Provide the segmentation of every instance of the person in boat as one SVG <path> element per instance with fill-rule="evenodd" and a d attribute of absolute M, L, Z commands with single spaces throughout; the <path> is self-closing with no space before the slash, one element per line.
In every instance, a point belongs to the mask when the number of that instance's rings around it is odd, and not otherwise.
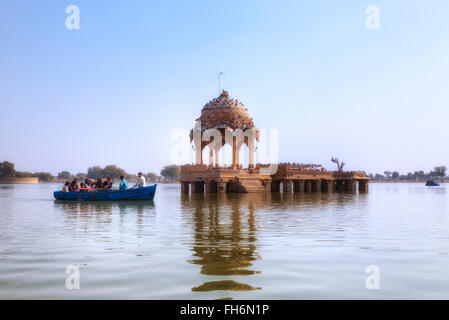
<path fill-rule="evenodd" d="M 119 190 L 127 190 L 128 188 L 128 183 L 124 176 L 122 174 L 120 177 L 120 181 Z"/>
<path fill-rule="evenodd" d="M 107 180 L 103 183 L 103 187 L 101 188 L 106 189 L 112 189 L 113 181 L 111 177 L 107 177 Z"/>
<path fill-rule="evenodd" d="M 94 185 L 95 189 L 102 189 L 103 187 L 103 183 L 101 178 L 99 178 L 96 180 L 95 187 Z"/>
<path fill-rule="evenodd" d="M 94 187 L 94 183 L 95 184 L 90 178 L 86 178 L 84 182 L 86 187 L 86 188 L 90 188 Z"/>
<path fill-rule="evenodd" d="M 134 188 L 138 187 L 136 188 L 144 187 L 146 186 L 146 182 L 144 177 L 141 171 L 140 173 L 139 171 L 138 175 L 138 179 L 136 183 L 133 187 Z"/>
<path fill-rule="evenodd" d="M 62 187 L 62 192 L 69 192 L 69 190 L 70 182 L 68 181 L 66 181 L 63 188 Z"/>
<path fill-rule="evenodd" d="M 78 192 L 79 190 L 78 182 L 77 179 L 74 179 L 70 185 L 69 188 L 69 192 Z"/>

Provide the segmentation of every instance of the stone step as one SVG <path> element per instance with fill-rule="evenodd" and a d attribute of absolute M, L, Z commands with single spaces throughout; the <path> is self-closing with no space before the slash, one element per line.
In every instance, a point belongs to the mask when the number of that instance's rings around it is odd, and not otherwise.
<path fill-rule="evenodd" d="M 239 185 L 244 191 L 249 193 L 254 192 L 263 192 L 266 190 L 265 187 L 260 180 L 250 179 L 239 179 Z"/>

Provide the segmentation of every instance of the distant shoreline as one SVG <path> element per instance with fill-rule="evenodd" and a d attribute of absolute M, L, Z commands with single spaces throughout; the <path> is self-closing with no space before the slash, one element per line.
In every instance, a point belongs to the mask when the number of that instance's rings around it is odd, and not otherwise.
<path fill-rule="evenodd" d="M 175 181 L 146 181 L 147 186 L 148 185 L 159 184 L 179 184 L 179 181 L 173 180 Z M 64 184 L 67 180 L 63 179 L 59 179 L 61 180 L 44 181 L 38 182 L 41 184 Z M 130 184 L 133 184 L 137 182 L 137 180 L 128 180 L 129 185 Z M 120 181 L 115 180 L 114 183 L 114 184 L 118 184 Z M 73 181 L 71 180 L 69 180 L 69 181 Z M 83 181 L 78 181 L 81 182 Z"/>
<path fill-rule="evenodd" d="M 38 184 L 39 182 L 38 177 L 10 177 L 6 178 L 0 178 L 0 184 Z"/>
<path fill-rule="evenodd" d="M 0 184 L 42 184 L 63 183 L 67 180 L 40 181 L 39 181 L 38 177 L 12 177 L 10 178 L 0 178 Z M 370 179 L 368 183 L 408 183 L 425 184 L 427 180 L 418 181 L 396 180 L 374 180 Z M 158 184 L 179 184 L 180 182 L 176 180 L 171 181 L 157 181 L 153 182 L 151 181 L 147 181 L 147 185 Z M 435 180 L 436 182 L 441 183 L 449 183 L 449 180 Z M 132 184 L 137 181 L 128 181 Z"/>
<path fill-rule="evenodd" d="M 369 183 L 413 183 L 424 184 L 428 181 L 427 180 L 417 181 L 397 180 L 370 180 Z M 448 182 L 447 180 L 439 181 L 441 180 L 434 180 L 439 183 L 444 183 Z"/>

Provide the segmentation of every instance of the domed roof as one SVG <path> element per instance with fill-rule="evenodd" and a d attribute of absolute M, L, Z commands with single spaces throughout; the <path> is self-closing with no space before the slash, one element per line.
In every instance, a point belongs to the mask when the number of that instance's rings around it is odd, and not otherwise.
<path fill-rule="evenodd" d="M 244 105 L 238 101 L 230 98 L 228 91 L 223 90 L 220 96 L 208 102 L 203 108 L 201 112 L 201 116 L 197 120 L 201 121 L 201 129 L 204 130 L 213 128 L 220 129 L 230 128 L 231 130 L 240 129 L 245 130 L 254 127 L 253 121 Z"/>

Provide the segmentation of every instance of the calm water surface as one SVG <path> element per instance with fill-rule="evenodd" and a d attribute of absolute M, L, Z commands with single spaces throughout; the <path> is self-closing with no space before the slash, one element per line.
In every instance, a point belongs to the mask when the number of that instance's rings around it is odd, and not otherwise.
<path fill-rule="evenodd" d="M 51 193 L 61 185 L 42 184 L 38 185 L 0 185 L 0 298 L 100 299 L 107 298 L 130 299 L 218 299 L 222 298 L 245 299 L 361 299 L 424 298 L 449 299 L 449 195 L 445 186 L 429 188 L 419 184 L 370 184 L 370 194 L 283 194 L 181 195 L 179 185 L 159 185 L 154 202 L 90 203 L 54 201 Z M 72 264 L 80 266 L 80 290 L 66 289 L 66 266 Z M 380 290 L 368 290 L 365 286 L 367 265 L 377 265 L 380 271 Z"/>

